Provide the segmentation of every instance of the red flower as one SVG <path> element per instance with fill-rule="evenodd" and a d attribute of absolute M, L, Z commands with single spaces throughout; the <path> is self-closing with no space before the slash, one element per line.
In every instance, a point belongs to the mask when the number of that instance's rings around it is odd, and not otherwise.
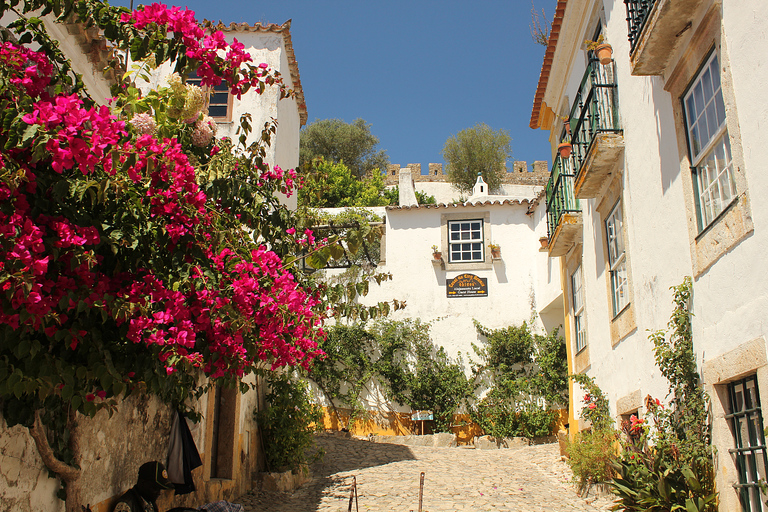
<path fill-rule="evenodd" d="M 634 431 L 638 430 L 642 428 L 644 424 L 644 420 L 639 418 L 635 415 L 633 414 L 630 418 L 630 431 Z"/>

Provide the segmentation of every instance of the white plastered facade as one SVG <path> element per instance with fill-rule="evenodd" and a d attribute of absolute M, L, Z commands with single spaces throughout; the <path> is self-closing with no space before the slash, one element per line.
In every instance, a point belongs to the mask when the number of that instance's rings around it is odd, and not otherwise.
<path fill-rule="evenodd" d="M 722 510 L 739 510 L 738 497 L 732 486 L 737 480 L 735 462 L 729 451 L 735 443 L 726 415 L 729 409 L 726 384 L 746 376 L 756 375 L 763 405 L 768 392 L 765 339 L 768 334 L 768 274 L 761 268 L 768 242 L 768 211 L 760 202 L 768 186 L 764 163 L 768 157 L 762 125 L 768 112 L 768 102 L 758 93 L 768 81 L 768 68 L 765 6 L 760 1 L 692 1 L 683 21 L 659 17 L 656 24 L 641 34 L 639 48 L 645 52 L 644 41 L 666 30 L 663 23 L 681 23 L 682 30 L 673 32 L 673 46 L 658 57 L 666 60 L 656 75 L 638 75 L 637 52 L 630 54 L 625 5 L 622 0 L 560 0 L 563 16 L 548 78 L 543 80 L 544 95 L 533 111 L 540 128 L 550 129 L 553 155 L 560 140 L 561 121 L 542 113 L 550 107 L 556 116 L 570 110 L 588 61 L 582 41 L 592 38 L 598 25 L 613 49 L 623 150 L 595 197 L 581 199 L 582 230 L 580 238 L 559 261 L 564 271 L 563 287 L 571 369 L 592 375 L 611 401 L 611 412 L 617 420 L 632 412 L 645 413 L 642 402 L 646 394 L 665 400 L 668 385 L 655 366 L 649 332 L 665 328 L 673 309 L 671 287 L 680 284 L 686 275 L 693 277 L 693 336 L 695 353 L 705 387 L 712 401 L 714 443 L 717 449 L 718 486 Z M 713 51 L 719 60 L 728 136 L 732 151 L 736 197 L 709 226 L 700 227 L 681 99 Z M 606 217 L 616 203 L 622 209 L 629 284 L 629 307 L 614 317 L 607 252 Z M 580 264 L 582 269 L 587 340 L 586 349 L 576 354 L 569 276 Z M 571 394 L 571 417 L 577 420 L 583 394 L 574 388 Z M 658 9 L 670 2 L 656 1 Z"/>

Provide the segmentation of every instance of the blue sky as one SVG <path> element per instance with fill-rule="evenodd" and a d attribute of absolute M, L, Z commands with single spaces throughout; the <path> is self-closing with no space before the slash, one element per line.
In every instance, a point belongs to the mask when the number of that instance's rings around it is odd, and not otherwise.
<path fill-rule="evenodd" d="M 441 151 L 447 137 L 483 121 L 494 129 L 508 129 L 512 138 L 512 160 L 551 160 L 545 131 L 528 128 L 532 105 L 545 48 L 533 42 L 530 35 L 531 0 L 422 1 L 320 0 L 275 0 L 259 3 L 230 0 L 195 0 L 185 2 L 166 2 L 194 9 L 198 18 L 225 22 L 279 23 L 292 19 L 291 33 L 310 120 L 336 118 L 349 122 L 359 117 L 371 124 L 372 133 L 380 139 L 379 148 L 386 150 L 391 162 L 398 164 L 418 163 L 443 162 Z M 543 7 L 550 22 L 556 0 L 535 0 L 539 12 Z M 112 2 L 128 6 L 128 0 Z"/>

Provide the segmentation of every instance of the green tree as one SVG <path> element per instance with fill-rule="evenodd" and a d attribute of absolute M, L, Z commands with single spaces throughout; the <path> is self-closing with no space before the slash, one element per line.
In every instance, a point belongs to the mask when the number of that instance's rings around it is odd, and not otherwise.
<path fill-rule="evenodd" d="M 447 140 L 442 151 L 442 155 L 447 165 L 448 179 L 463 193 L 470 193 L 480 173 L 492 192 L 498 190 L 506 172 L 506 163 L 511 155 L 511 138 L 508 132 L 502 129 L 495 131 L 483 122 L 473 127 L 461 131 Z"/>
<path fill-rule="evenodd" d="M 316 208 L 343 207 L 386 206 L 389 200 L 384 196 L 384 186 L 383 179 L 379 176 L 373 176 L 358 178 L 344 162 L 335 163 L 322 157 L 318 157 L 302 166 L 303 186 L 299 191 L 298 199 L 299 205 Z"/>
<path fill-rule="evenodd" d="M 399 186 L 395 186 L 385 190 L 384 195 L 387 200 L 386 204 L 397 206 L 399 203 Z M 416 190 L 415 192 L 418 204 L 422 205 L 429 204 L 436 204 L 435 196 L 429 195 L 422 191 Z"/>
<path fill-rule="evenodd" d="M 386 172 L 389 162 L 386 151 L 377 149 L 379 139 L 371 133 L 370 124 L 359 118 L 350 123 L 346 123 L 339 119 L 331 119 L 317 120 L 304 127 L 301 132 L 300 143 L 300 166 L 303 166 L 318 157 L 322 157 L 331 162 L 336 163 L 343 162 L 357 178 L 362 178 L 369 174 L 380 174 Z"/>

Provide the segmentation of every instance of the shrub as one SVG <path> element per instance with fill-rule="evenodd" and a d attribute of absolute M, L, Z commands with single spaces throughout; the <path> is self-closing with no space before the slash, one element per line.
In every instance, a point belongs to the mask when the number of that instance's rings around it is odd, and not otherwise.
<path fill-rule="evenodd" d="M 568 443 L 566 451 L 568 458 L 568 462 L 579 488 L 579 493 L 588 492 L 592 485 L 609 482 L 614 474 L 614 464 L 617 457 L 615 443 L 617 439 L 617 432 L 608 428 L 603 430 L 579 432 L 573 442 Z"/>
<path fill-rule="evenodd" d="M 314 462 L 323 456 L 321 449 L 309 458 L 306 452 L 313 444 L 313 433 L 322 429 L 322 409 L 312 402 L 306 383 L 297 379 L 292 379 L 286 374 L 270 374 L 267 379 L 270 390 L 266 396 L 268 407 L 263 410 L 253 411 L 262 433 L 268 469 L 282 471 L 289 469 L 296 471 L 301 465 Z"/>
<path fill-rule="evenodd" d="M 644 421 L 633 418 L 632 424 L 623 426 L 627 435 L 622 456 L 616 465 L 617 475 L 612 485 L 612 492 L 618 497 L 616 509 L 631 511 L 660 510 L 681 510 L 701 512 L 717 510 L 717 494 L 715 490 L 710 429 L 708 419 L 708 399 L 700 384 L 693 347 L 690 306 L 692 287 L 691 279 L 687 276 L 682 284 L 673 288 L 675 308 L 668 325 L 670 332 L 658 331 L 651 334 L 656 362 L 662 374 L 669 382 L 669 394 L 672 398 L 667 409 L 649 395 L 645 405 L 653 424 L 651 429 Z"/>
<path fill-rule="evenodd" d="M 481 358 L 482 364 L 473 367 L 474 377 L 477 382 L 486 382 L 490 388 L 486 396 L 469 409 L 471 417 L 486 434 L 499 438 L 516 436 L 535 437 L 550 435 L 558 414 L 550 408 L 567 400 L 567 367 L 564 342 L 556 330 L 546 336 L 533 334 L 526 323 L 501 329 L 489 329 L 474 321 L 477 332 L 485 338 L 482 346 L 473 345 L 475 353 Z"/>

